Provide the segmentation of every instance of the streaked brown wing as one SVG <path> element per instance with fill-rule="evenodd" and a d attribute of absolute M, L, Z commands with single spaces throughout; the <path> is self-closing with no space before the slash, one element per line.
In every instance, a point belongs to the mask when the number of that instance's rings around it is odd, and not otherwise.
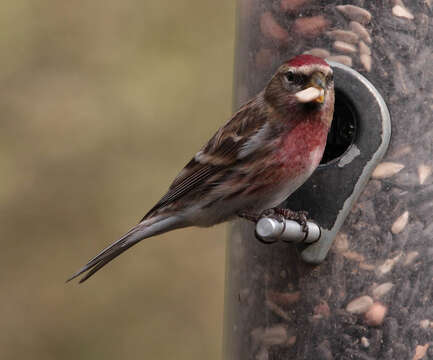
<path fill-rule="evenodd" d="M 141 221 L 145 219 L 151 214 L 157 210 L 177 200 L 183 196 L 188 193 L 193 189 L 202 184 L 208 178 L 214 174 L 219 171 L 218 167 L 212 166 L 200 166 L 196 171 L 192 173 L 181 182 L 177 185 L 169 190 L 153 208 L 145 215 Z"/>
<path fill-rule="evenodd" d="M 154 212 L 181 198 L 204 183 L 217 173 L 232 166 L 239 161 L 238 157 L 239 151 L 266 121 L 265 115 L 259 113 L 253 100 L 238 111 L 227 124 L 222 127 L 218 131 L 202 149 L 185 167 L 174 180 L 168 191 L 161 199 L 144 217 L 141 222 Z"/>
<path fill-rule="evenodd" d="M 230 155 L 237 152 L 236 151 L 242 144 L 234 144 L 231 150 L 228 149 L 224 152 L 220 151 L 226 155 L 227 162 L 216 165 L 209 163 L 203 163 L 199 162 L 193 158 L 185 167 L 182 171 L 175 179 L 166 194 L 161 199 L 144 217 L 141 221 L 142 221 L 155 211 L 179 199 L 194 189 L 206 182 L 209 178 L 231 165 L 237 158 L 228 155 Z"/>

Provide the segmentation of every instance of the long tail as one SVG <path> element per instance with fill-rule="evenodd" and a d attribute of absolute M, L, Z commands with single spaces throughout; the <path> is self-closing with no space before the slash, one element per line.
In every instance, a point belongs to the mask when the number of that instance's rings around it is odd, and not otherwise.
<path fill-rule="evenodd" d="M 86 281 L 88 279 L 103 267 L 125 251 L 139 242 L 144 239 L 159 234 L 178 228 L 184 227 L 179 218 L 175 216 L 171 216 L 158 220 L 152 219 L 144 220 L 130 230 L 118 240 L 103 250 L 96 256 L 92 259 L 82 268 L 72 276 L 65 281 L 68 282 L 74 279 L 84 273 L 87 273 L 80 279 L 79 283 Z"/>

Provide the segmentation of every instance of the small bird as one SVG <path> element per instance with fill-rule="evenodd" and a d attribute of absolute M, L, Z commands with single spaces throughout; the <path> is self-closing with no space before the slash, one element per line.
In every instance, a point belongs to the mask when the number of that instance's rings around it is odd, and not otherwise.
<path fill-rule="evenodd" d="M 237 111 L 195 155 L 174 180 L 168 191 L 154 207 L 145 215 L 141 221 L 118 240 L 103 250 L 67 281 L 86 273 L 79 281 L 84 282 L 104 266 L 125 251 L 142 240 L 175 229 L 191 226 L 208 227 L 234 218 L 238 216 L 249 218 L 251 214 L 256 214 L 276 207 L 308 179 L 320 163 L 333 117 L 334 101 L 333 70 L 323 59 L 309 55 L 298 55 L 280 66 L 265 88 Z"/>

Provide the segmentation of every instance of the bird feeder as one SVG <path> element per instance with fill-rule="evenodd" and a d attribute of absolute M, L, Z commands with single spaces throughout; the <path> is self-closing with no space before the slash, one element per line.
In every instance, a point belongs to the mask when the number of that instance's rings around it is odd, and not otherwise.
<path fill-rule="evenodd" d="M 294 224 L 281 224 L 271 219 L 264 219 L 256 225 L 240 220 L 233 224 L 227 248 L 227 264 L 224 339 L 224 359 L 419 359 L 433 357 L 433 155 L 433 2 L 425 1 L 403 3 L 399 0 L 380 2 L 357 1 L 267 0 L 239 0 L 234 95 L 235 109 L 263 88 L 272 74 L 282 62 L 300 53 L 309 53 L 326 59 L 333 68 L 336 91 L 335 114 L 322 164 L 308 181 L 281 205 L 294 210 L 308 210 L 312 234 L 305 240 Z"/>

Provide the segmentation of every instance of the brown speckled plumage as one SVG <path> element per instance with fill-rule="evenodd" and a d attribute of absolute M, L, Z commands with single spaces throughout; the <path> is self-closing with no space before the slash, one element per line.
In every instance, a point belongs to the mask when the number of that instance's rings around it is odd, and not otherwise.
<path fill-rule="evenodd" d="M 264 90 L 246 104 L 223 126 L 216 133 L 185 167 L 175 179 L 167 192 L 157 204 L 145 215 L 141 222 L 120 239 L 99 254 L 70 279 L 87 272 L 81 281 L 85 280 L 111 260 L 142 239 L 174 229 L 189 226 L 208 226 L 228 220 L 245 211 L 261 211 L 279 204 L 307 179 L 318 165 L 322 156 L 333 114 L 334 94 L 331 68 L 323 60 L 310 55 L 301 55 L 281 65 Z M 325 90 L 324 100 L 300 103 L 294 95 L 311 86 Z"/>

